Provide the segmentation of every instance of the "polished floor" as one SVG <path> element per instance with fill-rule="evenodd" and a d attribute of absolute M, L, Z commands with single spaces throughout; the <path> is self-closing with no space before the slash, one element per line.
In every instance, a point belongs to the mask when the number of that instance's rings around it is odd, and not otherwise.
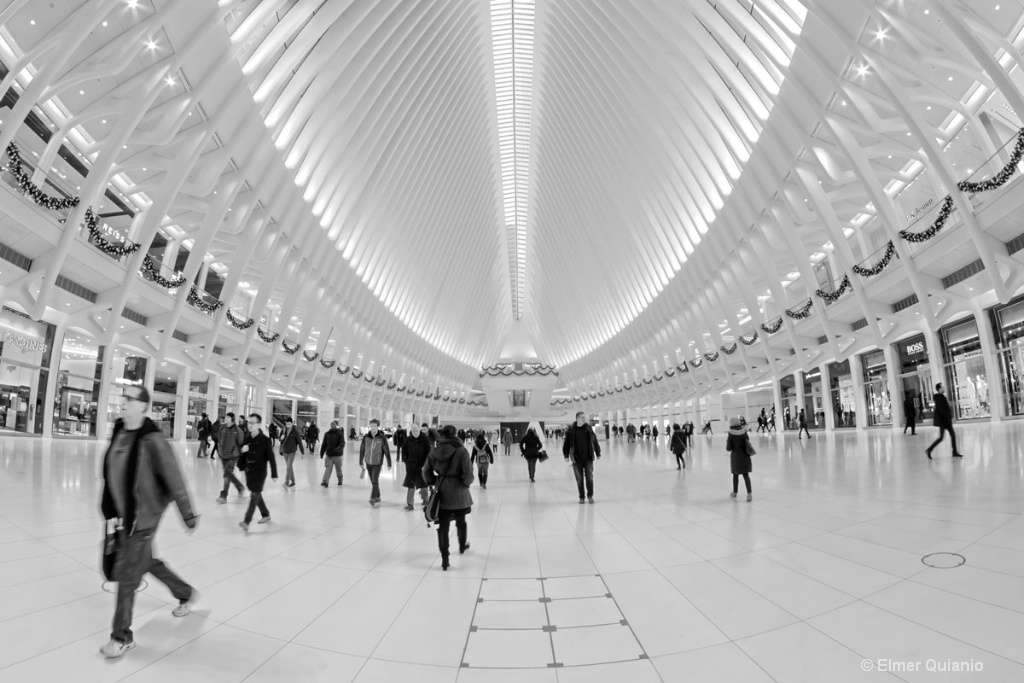
<path fill-rule="evenodd" d="M 686 471 L 677 471 L 665 444 L 611 442 L 596 469 L 596 505 L 578 505 L 572 473 L 559 457 L 541 465 L 536 484 L 529 484 L 522 458 L 498 456 L 486 492 L 475 486 L 469 552 L 442 573 L 434 535 L 418 512 L 406 512 L 397 469 L 382 478 L 384 504 L 372 509 L 350 444 L 343 487 L 320 488 L 321 460 L 299 457 L 295 489 L 267 485 L 273 522 L 244 535 L 237 527 L 246 503 L 232 493 L 228 505 L 216 505 L 219 466 L 194 457 L 194 442 L 178 448 L 201 518 L 197 532 L 188 536 L 174 508 L 168 510 L 157 538 L 158 555 L 202 592 L 193 615 L 173 619 L 169 592 L 154 580 L 138 594 L 135 619 L 136 648 L 119 661 L 104 660 L 96 650 L 107 641 L 114 597 L 104 591 L 98 570 L 100 533 L 98 469 L 103 443 L 0 437 L 0 682 L 98 681 L 397 681 L 436 682 L 528 681 L 532 683 L 626 681 L 1023 681 L 1024 666 L 1024 422 L 960 426 L 963 460 L 951 460 L 948 440 L 928 462 L 922 450 L 936 430 L 924 427 L 915 438 L 888 431 L 842 432 L 798 441 L 793 435 L 754 437 L 754 502 L 728 497 L 731 481 L 723 436 L 698 437 Z"/>

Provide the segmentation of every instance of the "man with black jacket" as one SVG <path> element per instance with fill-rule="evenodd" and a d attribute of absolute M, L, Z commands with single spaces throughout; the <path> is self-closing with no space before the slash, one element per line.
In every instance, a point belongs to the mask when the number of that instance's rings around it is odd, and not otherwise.
<path fill-rule="evenodd" d="M 250 502 L 243 521 L 238 524 L 247 534 L 257 506 L 261 513 L 260 525 L 271 521 L 270 513 L 263 499 L 262 493 L 267 474 L 267 468 L 269 463 L 272 480 L 276 482 L 278 476 L 275 458 L 270 438 L 261 432 L 262 415 L 255 413 L 251 413 L 248 420 L 249 435 L 241 448 L 242 455 L 239 459 L 239 468 L 246 472 L 246 484 L 250 491 Z"/>
<path fill-rule="evenodd" d="M 244 488 L 241 482 L 234 474 L 241 451 L 240 450 L 245 438 L 242 429 L 236 425 L 234 413 L 228 412 L 225 417 L 225 422 L 218 431 L 216 444 L 222 460 L 223 470 L 223 486 L 220 495 L 215 501 L 219 504 L 226 504 L 229 487 L 234 485 L 240 497 L 244 492 Z"/>
<path fill-rule="evenodd" d="M 321 486 L 327 488 L 332 469 L 336 472 L 337 480 L 339 486 L 343 485 L 343 473 L 342 468 L 345 443 L 344 433 L 339 427 L 338 421 L 333 420 L 329 429 L 324 435 L 320 451 L 321 458 L 325 458 L 325 469 Z"/>
<path fill-rule="evenodd" d="M 135 646 L 131 627 L 135 593 L 145 573 L 149 573 L 165 584 L 179 603 L 171 612 L 176 618 L 187 615 L 197 595 L 197 591 L 153 555 L 153 540 L 163 512 L 170 503 L 174 502 L 190 532 L 196 528 L 198 522 L 175 454 L 155 423 L 145 415 L 150 403 L 149 391 L 144 387 L 131 386 L 124 389 L 123 418 L 117 422 L 103 462 L 104 484 L 101 507 L 108 526 L 116 526 L 118 548 L 114 568 L 114 577 L 118 585 L 111 640 L 99 650 L 107 658 L 119 658 Z"/>
<path fill-rule="evenodd" d="M 911 431 L 911 435 L 916 435 L 916 428 L 917 408 L 913 393 L 908 392 L 904 399 L 903 405 L 906 420 L 903 434 L 905 435 L 908 429 Z"/>
<path fill-rule="evenodd" d="M 295 487 L 295 479 L 293 465 L 295 457 L 296 451 L 304 453 L 303 440 L 295 427 L 290 417 L 284 417 L 285 426 L 281 438 L 281 445 L 280 450 L 286 464 L 286 468 L 285 487 Z"/>
<path fill-rule="evenodd" d="M 963 454 L 958 451 L 956 437 L 953 427 L 953 422 L 951 409 L 947 400 L 943 392 L 943 387 L 942 383 L 936 384 L 934 398 L 934 425 L 939 427 L 939 438 L 929 446 L 926 452 L 928 458 L 932 459 L 932 451 L 943 439 L 946 431 L 949 432 L 952 444 L 953 457 L 963 457 Z"/>
<path fill-rule="evenodd" d="M 586 486 L 586 497 L 590 504 L 594 504 L 594 492 L 593 471 L 595 458 L 599 459 L 601 455 L 600 445 L 592 427 L 585 419 L 585 413 L 581 411 L 576 414 L 576 423 L 567 429 L 563 449 L 563 454 L 566 460 L 572 462 L 578 488 L 580 505 L 584 503 L 584 482 Z"/>

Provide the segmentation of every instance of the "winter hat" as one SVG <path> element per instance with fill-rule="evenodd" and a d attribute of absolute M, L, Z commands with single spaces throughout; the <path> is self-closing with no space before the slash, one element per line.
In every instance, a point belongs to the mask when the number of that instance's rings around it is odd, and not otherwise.
<path fill-rule="evenodd" d="M 734 416 L 730 418 L 729 428 L 738 428 L 741 426 L 741 422 L 739 416 Z"/>

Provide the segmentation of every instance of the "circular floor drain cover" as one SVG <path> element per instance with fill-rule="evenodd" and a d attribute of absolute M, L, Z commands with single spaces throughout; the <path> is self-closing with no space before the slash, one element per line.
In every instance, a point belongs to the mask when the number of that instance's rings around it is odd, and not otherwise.
<path fill-rule="evenodd" d="M 962 555 L 955 553 L 943 552 L 928 554 L 922 558 L 922 562 L 929 567 L 938 568 L 955 568 L 965 564 L 966 560 Z"/>

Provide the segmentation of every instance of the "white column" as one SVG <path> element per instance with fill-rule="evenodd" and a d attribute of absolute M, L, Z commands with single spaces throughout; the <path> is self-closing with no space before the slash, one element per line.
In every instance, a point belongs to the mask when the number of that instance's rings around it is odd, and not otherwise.
<path fill-rule="evenodd" d="M 852 385 L 854 394 L 854 408 L 856 412 L 856 430 L 862 431 L 866 428 L 868 414 L 866 397 L 864 389 L 862 364 L 859 356 L 854 355 L 850 357 L 850 364 Z"/>
<path fill-rule="evenodd" d="M 1005 403 L 1003 393 L 1003 385 L 1000 373 L 1000 367 L 996 353 L 996 341 L 991 326 L 988 322 L 988 314 L 974 303 L 974 314 L 979 333 L 979 338 L 986 375 L 985 379 L 988 389 L 988 400 L 992 421 L 998 421 L 1005 417 Z"/>
<path fill-rule="evenodd" d="M 187 437 L 188 405 L 189 387 L 191 379 L 191 369 L 187 366 L 181 368 L 178 374 L 178 380 L 175 404 L 175 418 L 172 438 L 176 440 L 185 440 Z"/>
<path fill-rule="evenodd" d="M 828 364 L 826 363 L 819 366 L 819 370 L 822 390 L 822 405 L 825 418 L 825 431 L 830 432 L 835 429 L 835 422 L 834 407 L 832 404 L 831 379 L 828 370 Z"/>
<path fill-rule="evenodd" d="M 58 380 L 59 365 L 62 355 L 63 342 L 67 329 L 67 321 L 66 319 L 56 326 L 52 348 L 48 350 L 50 354 L 50 361 L 47 385 L 41 403 L 43 414 L 41 435 L 46 438 L 53 437 L 53 410 Z"/>
<path fill-rule="evenodd" d="M 102 357 L 98 358 L 102 365 L 100 385 L 97 407 L 96 433 L 99 440 L 106 440 L 108 428 L 112 429 L 112 425 L 108 423 L 108 412 L 107 407 L 110 402 L 110 397 L 113 390 L 112 383 L 114 375 L 113 359 L 118 337 L 115 333 L 112 343 L 103 347 Z"/>
<path fill-rule="evenodd" d="M 900 385 L 900 368 L 898 360 L 898 355 L 893 344 L 889 343 L 883 349 L 887 374 L 887 388 L 891 406 L 892 423 L 893 430 L 900 430 L 905 420 L 903 405 L 902 389 Z M 921 397 L 923 401 L 925 397 Z"/>
<path fill-rule="evenodd" d="M 219 417 L 223 417 L 220 413 L 219 405 L 220 391 L 220 377 L 215 373 L 210 372 L 208 375 L 208 412 L 210 417 L 211 423 Z"/>

